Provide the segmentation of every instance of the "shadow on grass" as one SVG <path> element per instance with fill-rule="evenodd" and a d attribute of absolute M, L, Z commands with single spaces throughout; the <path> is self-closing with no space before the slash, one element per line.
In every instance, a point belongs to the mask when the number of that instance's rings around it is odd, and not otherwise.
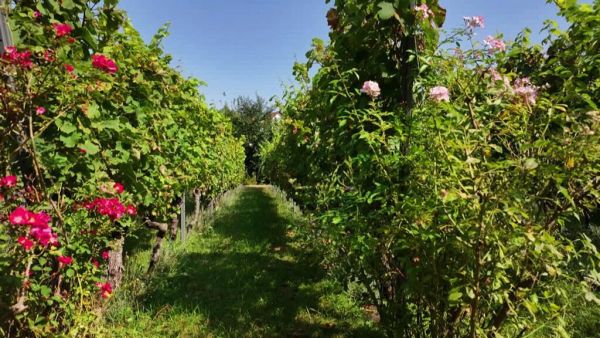
<path fill-rule="evenodd" d="M 167 306 L 200 313 L 207 319 L 208 330 L 219 336 L 294 337 L 348 336 L 367 337 L 374 335 L 367 328 L 352 332 L 346 324 L 321 322 L 310 319 L 310 313 L 318 308 L 322 290 L 314 285 L 322 280 L 323 276 L 320 268 L 309 260 L 297 260 L 298 253 L 288 245 L 284 226 L 288 221 L 278 213 L 276 201 L 262 188 L 255 187 L 244 189 L 233 204 L 220 211 L 215 222 L 213 240 L 200 240 L 198 244 L 205 244 L 205 248 L 197 248 L 183 255 L 167 275 L 155 277 L 149 292 L 140 297 L 140 303 L 157 310 Z"/>

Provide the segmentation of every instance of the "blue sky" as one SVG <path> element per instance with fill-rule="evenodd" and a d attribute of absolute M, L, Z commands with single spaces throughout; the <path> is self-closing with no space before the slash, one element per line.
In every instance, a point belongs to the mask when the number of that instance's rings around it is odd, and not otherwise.
<path fill-rule="evenodd" d="M 328 32 L 325 15 L 329 7 L 324 0 L 121 0 L 120 6 L 126 10 L 135 26 L 147 41 L 165 22 L 171 22 L 170 35 L 164 44 L 166 52 L 174 57 L 173 65 L 181 69 L 185 75 L 197 77 L 209 85 L 200 89 L 210 103 L 220 106 L 240 95 L 251 96 L 258 94 L 266 98 L 282 94 L 282 84 L 292 82 L 292 66 L 295 60 L 303 60 L 314 36 L 327 40 Z M 440 0 L 448 12 L 446 29 L 462 25 L 462 16 L 483 15 L 486 21 L 486 28 L 477 34 L 483 39 L 487 34 L 504 33 L 507 38 L 514 37 L 523 27 L 529 27 L 538 32 L 544 20 L 555 17 L 556 9 L 546 4 L 544 0 Z"/>

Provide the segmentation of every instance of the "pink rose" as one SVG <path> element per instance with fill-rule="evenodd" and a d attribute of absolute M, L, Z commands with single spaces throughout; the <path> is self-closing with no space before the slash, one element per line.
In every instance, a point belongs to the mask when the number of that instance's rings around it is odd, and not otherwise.
<path fill-rule="evenodd" d="M 483 28 L 485 27 L 484 23 L 484 19 L 483 16 L 473 16 L 469 17 L 463 17 L 464 22 L 465 20 L 465 25 L 470 29 L 479 28 Z"/>
<path fill-rule="evenodd" d="M 364 93 L 373 98 L 375 98 L 379 96 L 381 92 L 380 88 L 377 82 L 371 81 L 365 81 L 361 89 L 361 92 Z"/>
<path fill-rule="evenodd" d="M 484 41 L 485 44 L 488 48 L 488 52 L 491 53 L 498 52 L 502 52 L 506 50 L 506 46 L 503 40 L 502 39 L 498 39 L 491 36 L 488 36 Z"/>
<path fill-rule="evenodd" d="M 427 19 L 434 16 L 434 14 L 429 8 L 426 3 L 415 7 L 415 11 L 418 13 L 416 14 L 420 16 L 424 19 Z"/>
<path fill-rule="evenodd" d="M 438 102 L 443 102 L 441 101 L 449 102 L 450 100 L 449 91 L 446 87 L 442 86 L 437 86 L 430 89 L 429 95 L 432 100 Z"/>
<path fill-rule="evenodd" d="M 523 99 L 524 102 L 531 105 L 535 105 L 537 100 L 538 92 L 538 88 L 532 84 L 529 78 L 521 78 L 515 80 L 513 88 L 515 94 Z"/>

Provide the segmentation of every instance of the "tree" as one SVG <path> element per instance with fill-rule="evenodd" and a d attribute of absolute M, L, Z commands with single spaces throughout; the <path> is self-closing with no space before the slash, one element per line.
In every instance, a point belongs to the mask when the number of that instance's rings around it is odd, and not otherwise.
<path fill-rule="evenodd" d="M 222 113 L 231 119 L 233 126 L 233 132 L 235 137 L 244 137 L 244 145 L 246 157 L 245 163 L 247 175 L 251 177 L 258 177 L 258 171 L 259 159 L 258 154 L 260 145 L 266 141 L 270 140 L 272 135 L 271 124 L 273 120 L 273 109 L 264 98 L 257 95 L 255 99 L 248 97 L 240 96 L 233 100 L 231 107 L 226 104 L 222 109 Z"/>

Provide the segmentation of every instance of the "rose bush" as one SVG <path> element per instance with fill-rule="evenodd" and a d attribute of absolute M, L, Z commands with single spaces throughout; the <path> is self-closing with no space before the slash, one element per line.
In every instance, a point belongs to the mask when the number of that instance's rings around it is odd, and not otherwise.
<path fill-rule="evenodd" d="M 435 1 L 420 1 L 412 7 L 409 1 L 337 1 L 329 14 L 331 45 L 316 42 L 307 64 L 294 66 L 299 85 L 287 94 L 281 108 L 284 117 L 271 142 L 261 149 L 264 173 L 302 203 L 314 218 L 310 227 L 300 229 L 324 252 L 324 265 L 368 303 L 376 306 L 391 337 L 518 336 L 543 330 L 548 335 L 566 334 L 572 315 L 567 305 L 574 297 L 597 303 L 600 278 L 597 268 L 600 257 L 589 237 L 599 205 L 600 141 L 598 137 L 598 94 L 594 83 L 598 73 L 598 53 L 594 42 L 600 17 L 600 3 L 588 5 L 556 1 L 571 27 L 563 33 L 552 26 L 544 47 L 529 45 L 525 34 L 512 44 L 497 37 L 478 38 L 474 33 L 485 24 L 483 17 L 465 17 L 465 26 L 446 35 L 445 41 L 437 41 L 444 12 Z M 321 66 L 311 80 L 307 71 L 314 62 Z"/>
<path fill-rule="evenodd" d="M 49 1 L 13 1 L 7 8 L 15 43 L 2 53 L 0 64 L 1 87 L 0 144 L 0 268 L 0 314 L 4 334 L 49 336 L 68 330 L 71 334 L 84 335 L 94 317 L 94 309 L 117 288 L 123 272 L 123 244 L 125 239 L 148 224 L 170 222 L 179 212 L 178 198 L 187 191 L 200 186 L 209 198 L 239 183 L 244 175 L 242 142 L 232 136 L 230 121 L 213 109 L 207 107 L 198 91 L 199 81 L 185 78 L 169 65 L 171 58 L 162 51 L 160 44 L 167 34 L 166 27 L 160 30 L 151 43 L 146 44 L 128 21 L 125 13 L 116 7 L 118 1 Z"/>

